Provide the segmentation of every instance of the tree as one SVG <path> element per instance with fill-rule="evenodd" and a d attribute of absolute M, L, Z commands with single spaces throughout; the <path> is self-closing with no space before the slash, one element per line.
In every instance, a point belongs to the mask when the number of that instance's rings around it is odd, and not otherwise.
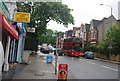
<path fill-rule="evenodd" d="M 68 24 L 74 24 L 74 19 L 72 15 L 71 14 L 72 9 L 68 8 L 68 6 L 63 4 L 60 2 L 34 2 L 34 6 L 30 4 L 32 3 L 30 2 L 27 3 L 27 4 L 23 2 L 19 2 L 18 4 L 17 2 L 18 11 L 23 12 L 27 12 L 31 13 L 31 18 L 30 23 L 27 24 L 28 27 L 35 27 L 36 29 L 34 37 L 35 36 L 34 38 L 32 36 L 30 37 L 37 40 L 36 41 L 42 40 L 41 39 L 42 35 L 44 35 L 46 31 L 47 23 L 51 20 L 53 20 L 60 24 L 63 24 L 66 28 Z"/>
<path fill-rule="evenodd" d="M 120 53 L 119 48 L 120 50 L 120 30 L 118 25 L 113 25 L 112 28 L 111 32 L 109 29 L 108 32 L 106 34 L 106 38 L 104 40 L 104 47 L 108 48 L 110 44 L 111 41 L 112 47 L 112 53 L 117 54 L 119 54 Z"/>
<path fill-rule="evenodd" d="M 84 45 L 84 52 L 89 51 L 91 50 L 92 44 L 89 42 L 85 42 Z"/>
<path fill-rule="evenodd" d="M 41 39 L 39 39 L 39 44 L 45 43 L 53 45 L 55 45 L 55 41 L 57 40 L 53 37 L 52 38 L 53 30 L 49 29 L 47 29 L 45 35 L 44 33 L 41 37 Z"/>
<path fill-rule="evenodd" d="M 31 7 L 30 5 L 31 3 L 29 2 L 28 4 L 22 3 L 17 3 L 18 9 L 18 11 L 24 12 L 28 12 L 30 13 L 32 7 L 31 20 L 31 22 L 27 25 L 31 27 L 36 27 L 36 33 L 39 37 L 40 34 L 41 36 L 43 32 L 45 32 L 47 25 L 47 23 L 51 20 L 57 21 L 56 22 L 65 25 L 63 26 L 67 26 L 69 24 L 74 24 L 74 19 L 70 12 L 73 11 L 67 7 L 69 6 L 63 4 L 60 2 L 34 2 L 34 6 Z"/>

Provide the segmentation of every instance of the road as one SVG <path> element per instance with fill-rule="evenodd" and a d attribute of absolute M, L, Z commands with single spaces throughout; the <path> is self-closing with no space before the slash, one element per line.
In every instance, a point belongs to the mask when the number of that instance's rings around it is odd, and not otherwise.
<path fill-rule="evenodd" d="M 68 69 L 68 79 L 118 79 L 118 64 L 109 63 L 97 60 L 91 59 L 86 59 L 81 57 L 81 58 L 66 56 L 58 56 L 58 65 L 61 64 L 68 64 L 69 68 Z M 55 66 L 55 58 L 54 54 L 46 54 L 48 55 L 52 55 L 54 59 L 53 65 Z M 46 55 L 45 53 L 44 55 Z"/>
<path fill-rule="evenodd" d="M 68 74 L 68 79 L 118 79 L 118 65 L 116 64 L 109 63 L 96 60 L 89 59 L 79 58 L 73 57 L 63 56 L 59 56 L 58 59 L 58 64 L 68 64 L 69 68 L 67 69 L 69 69 Z"/>

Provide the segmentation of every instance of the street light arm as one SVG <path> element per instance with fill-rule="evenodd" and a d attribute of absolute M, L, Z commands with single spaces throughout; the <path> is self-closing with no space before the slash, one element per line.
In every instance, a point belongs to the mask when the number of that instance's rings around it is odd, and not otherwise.
<path fill-rule="evenodd" d="M 99 4 L 102 5 L 107 6 L 111 8 L 111 16 L 112 14 L 112 6 L 104 4 Z"/>
<path fill-rule="evenodd" d="M 112 8 L 112 6 L 105 4 L 101 4 L 99 5 L 104 5 Z"/>

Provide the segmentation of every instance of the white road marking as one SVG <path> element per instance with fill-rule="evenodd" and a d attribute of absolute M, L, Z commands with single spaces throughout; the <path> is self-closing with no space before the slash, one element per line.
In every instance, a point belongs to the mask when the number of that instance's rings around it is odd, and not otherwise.
<path fill-rule="evenodd" d="M 81 60 L 83 59 L 78 59 Z"/>
<path fill-rule="evenodd" d="M 74 59 L 72 56 L 72 61 Z"/>
<path fill-rule="evenodd" d="M 109 68 L 111 67 L 103 66 L 99 65 L 101 67 L 105 67 L 104 68 L 116 71 L 119 71 L 117 69 Z M 96 63 L 89 62 L 87 62 L 91 64 L 98 65 Z"/>
<path fill-rule="evenodd" d="M 100 66 L 111 70 L 117 71 L 119 70 L 115 69 L 105 66 Z"/>
<path fill-rule="evenodd" d="M 96 63 L 89 62 L 87 62 L 91 64 L 98 65 Z"/>

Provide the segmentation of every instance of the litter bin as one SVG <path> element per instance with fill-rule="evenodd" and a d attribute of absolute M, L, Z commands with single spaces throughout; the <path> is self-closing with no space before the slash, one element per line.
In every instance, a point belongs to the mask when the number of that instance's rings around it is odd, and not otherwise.
<path fill-rule="evenodd" d="M 46 59 L 46 63 L 48 64 L 52 64 L 53 57 L 51 56 L 47 56 Z"/>
<path fill-rule="evenodd" d="M 30 60 L 30 51 L 28 50 L 24 50 L 22 58 L 22 63 L 24 63 L 29 64 Z"/>

